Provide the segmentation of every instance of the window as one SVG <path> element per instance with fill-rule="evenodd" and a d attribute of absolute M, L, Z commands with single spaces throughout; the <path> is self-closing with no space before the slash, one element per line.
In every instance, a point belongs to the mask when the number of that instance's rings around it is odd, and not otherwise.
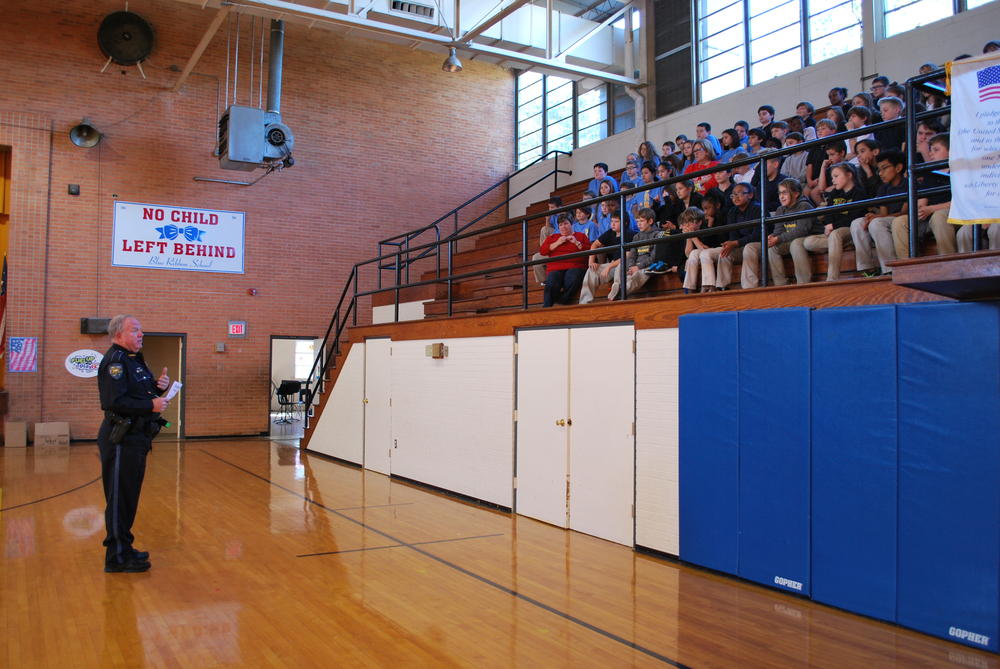
<path fill-rule="evenodd" d="M 698 39 L 698 67 L 700 87 L 700 100 L 704 102 L 861 47 L 861 0 L 699 0 Z M 803 36 L 808 38 L 807 48 L 803 49 Z"/>
<path fill-rule="evenodd" d="M 953 15 L 953 3 L 949 0 L 883 0 L 884 6 L 884 37 L 890 37 L 939 20 Z"/>
<path fill-rule="evenodd" d="M 809 20 L 808 27 L 810 39 L 809 50 L 809 63 L 817 63 L 860 48 L 862 44 L 862 11 L 861 0 L 809 0 Z"/>
<path fill-rule="evenodd" d="M 294 374 L 296 379 L 307 379 L 313 367 L 315 357 L 314 352 L 314 340 L 296 340 L 294 351 Z"/>
<path fill-rule="evenodd" d="M 984 5 L 994 0 L 965 0 L 965 7 L 967 10 L 976 8 L 983 5 Z"/>
<path fill-rule="evenodd" d="M 567 78 L 530 72 L 521 72 L 517 78 L 517 108 L 516 134 L 517 168 L 524 167 L 548 152 L 554 150 L 568 151 L 600 140 L 634 126 L 634 103 L 624 91 L 624 87 L 601 84 L 595 88 L 581 92 L 578 83 Z"/>

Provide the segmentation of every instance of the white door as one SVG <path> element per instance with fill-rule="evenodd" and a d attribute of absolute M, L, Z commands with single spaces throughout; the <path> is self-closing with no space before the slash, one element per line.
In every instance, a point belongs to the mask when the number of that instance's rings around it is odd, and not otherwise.
<path fill-rule="evenodd" d="M 569 334 L 566 328 L 518 331 L 516 408 L 517 412 L 516 445 L 516 512 L 561 527 L 567 527 L 567 516 L 568 416 L 568 390 Z"/>
<path fill-rule="evenodd" d="M 569 516 L 571 529 L 629 546 L 634 544 L 633 504 L 634 500 L 634 438 L 632 428 L 634 417 L 634 326 L 616 326 L 576 328 L 570 330 L 570 411 Z"/>
<path fill-rule="evenodd" d="M 391 429 L 390 385 L 391 377 L 390 357 L 391 349 L 391 338 L 376 338 L 365 340 L 365 386 L 364 409 L 364 467 L 383 474 L 390 474 Z"/>

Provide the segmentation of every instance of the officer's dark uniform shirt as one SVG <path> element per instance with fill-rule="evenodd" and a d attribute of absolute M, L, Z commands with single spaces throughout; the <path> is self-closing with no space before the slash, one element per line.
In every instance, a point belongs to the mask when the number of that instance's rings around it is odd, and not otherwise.
<path fill-rule="evenodd" d="M 133 353 L 117 344 L 113 344 L 104 357 L 99 367 L 98 378 L 101 406 L 103 410 L 110 411 L 122 416 L 138 416 L 153 418 L 157 416 L 152 410 L 152 399 L 159 396 L 162 391 L 156 386 L 156 380 L 146 364 L 141 352 Z"/>

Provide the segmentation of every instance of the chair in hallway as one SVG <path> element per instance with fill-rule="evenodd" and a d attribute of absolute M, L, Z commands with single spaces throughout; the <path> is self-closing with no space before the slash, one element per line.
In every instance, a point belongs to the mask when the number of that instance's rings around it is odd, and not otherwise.
<path fill-rule="evenodd" d="M 301 402 L 300 395 L 302 388 L 301 382 L 296 380 L 283 380 L 276 391 L 279 406 L 281 410 L 274 423 L 290 423 L 299 419 L 293 415 Z"/>

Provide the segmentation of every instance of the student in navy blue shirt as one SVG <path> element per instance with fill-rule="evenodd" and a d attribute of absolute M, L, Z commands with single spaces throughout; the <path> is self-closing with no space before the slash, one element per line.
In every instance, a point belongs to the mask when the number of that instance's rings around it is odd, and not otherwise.
<path fill-rule="evenodd" d="M 857 269 L 869 277 L 877 276 L 890 271 L 886 263 L 896 259 L 892 236 L 892 221 L 895 216 L 906 213 L 908 203 L 904 200 L 897 202 L 870 208 L 868 212 L 851 222 L 851 234 L 855 248 Z M 881 197 L 889 195 L 904 194 L 909 190 L 905 176 L 906 166 L 905 156 L 898 150 L 891 149 L 880 153 L 876 158 L 877 169 L 881 184 L 874 196 Z"/>

